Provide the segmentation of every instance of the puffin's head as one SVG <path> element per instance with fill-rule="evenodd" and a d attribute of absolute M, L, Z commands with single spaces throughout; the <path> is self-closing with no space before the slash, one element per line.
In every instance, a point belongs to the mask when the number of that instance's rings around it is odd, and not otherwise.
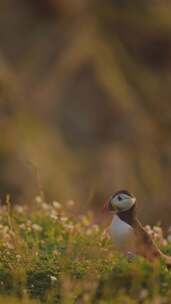
<path fill-rule="evenodd" d="M 127 211 L 132 208 L 135 204 L 136 200 L 136 198 L 126 190 L 120 190 L 110 197 L 109 200 L 106 201 L 104 205 L 104 210 L 116 211 L 117 213 Z"/>

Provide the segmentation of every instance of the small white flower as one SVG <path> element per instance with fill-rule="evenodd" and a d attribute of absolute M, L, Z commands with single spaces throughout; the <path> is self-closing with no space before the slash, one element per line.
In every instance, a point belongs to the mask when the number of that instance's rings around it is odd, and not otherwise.
<path fill-rule="evenodd" d="M 142 289 L 140 292 L 140 298 L 141 300 L 145 299 L 148 295 L 148 290 L 146 289 Z"/>
<path fill-rule="evenodd" d="M 18 213 L 22 214 L 24 211 L 24 210 L 23 206 L 17 205 L 16 204 L 15 208 Z"/>
<path fill-rule="evenodd" d="M 23 230 L 27 229 L 26 228 L 26 225 L 23 223 L 19 225 L 19 228 Z"/>
<path fill-rule="evenodd" d="M 156 233 L 154 233 L 153 236 L 156 241 L 159 240 L 160 240 L 160 236 Z"/>
<path fill-rule="evenodd" d="M 59 219 L 63 222 L 65 222 L 69 219 L 67 217 L 63 216 Z"/>
<path fill-rule="evenodd" d="M 74 226 L 71 224 L 65 224 L 65 228 L 71 231 L 75 230 L 74 229 Z"/>
<path fill-rule="evenodd" d="M 58 209 L 58 210 L 62 208 L 61 204 L 59 202 L 55 201 L 52 203 L 54 208 Z"/>
<path fill-rule="evenodd" d="M 40 232 L 42 231 L 42 227 L 41 226 L 37 224 L 33 224 L 32 226 L 33 230 Z"/>
<path fill-rule="evenodd" d="M 51 275 L 50 276 L 51 282 L 53 283 L 57 281 L 57 278 L 55 276 Z"/>
<path fill-rule="evenodd" d="M 42 203 L 42 208 L 45 210 L 49 210 L 50 208 L 50 206 L 46 203 Z"/>
<path fill-rule="evenodd" d="M 36 203 L 41 204 L 43 201 L 41 196 L 36 196 L 35 199 Z"/>
<path fill-rule="evenodd" d="M 145 229 L 147 232 L 147 233 L 151 234 L 153 232 L 150 225 L 146 225 L 145 228 Z"/>
<path fill-rule="evenodd" d="M 57 220 L 58 219 L 57 214 L 55 210 L 52 210 L 50 214 L 50 217 L 55 220 Z"/>
<path fill-rule="evenodd" d="M 75 203 L 73 200 L 69 200 L 67 203 L 68 208 L 69 207 L 72 207 L 76 204 Z"/>
<path fill-rule="evenodd" d="M 14 250 L 14 247 L 10 242 L 6 242 L 5 245 L 7 248 L 12 250 L 13 248 Z"/>
<path fill-rule="evenodd" d="M 146 232 L 151 236 L 152 236 L 154 232 L 153 231 L 150 225 L 146 225 L 145 228 Z"/>
<path fill-rule="evenodd" d="M 59 219 L 58 218 L 56 215 L 52 214 L 51 213 L 50 217 L 55 220 Z"/>
<path fill-rule="evenodd" d="M 17 261 L 19 262 L 21 259 L 21 255 L 17 254 L 16 257 Z"/>
<path fill-rule="evenodd" d="M 86 235 L 88 235 L 88 236 L 92 234 L 92 229 L 90 228 L 89 227 L 86 231 Z"/>
<path fill-rule="evenodd" d="M 162 235 L 162 231 L 161 227 L 155 226 L 154 225 L 153 230 L 154 232 L 158 234 Z"/>

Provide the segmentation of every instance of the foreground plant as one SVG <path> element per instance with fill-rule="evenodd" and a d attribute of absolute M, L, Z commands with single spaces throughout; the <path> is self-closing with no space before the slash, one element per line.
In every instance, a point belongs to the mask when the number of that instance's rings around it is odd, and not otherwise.
<path fill-rule="evenodd" d="M 25 206 L 16 206 L 12 209 L 9 204 L 0 209 L 0 294 L 5 297 L 5 302 L 13 303 L 17 303 L 18 299 L 24 303 L 123 303 L 163 303 L 167 303 L 171 297 L 171 272 L 168 271 L 164 264 L 160 263 L 152 264 L 142 258 L 138 257 L 133 261 L 129 261 L 126 257 L 119 255 L 112 243 L 108 240 L 100 227 L 94 224 L 92 217 L 89 215 L 80 216 L 76 219 L 71 215 L 71 211 L 74 201 L 69 201 L 64 209 L 59 202 L 55 202 L 48 204 L 38 196 L 35 201 L 35 206 L 30 210 Z M 161 228 L 157 227 L 152 228 L 148 227 L 148 229 L 158 235 L 160 229 L 160 243 L 161 241 Z M 168 242 L 162 237 L 165 251 L 171 250 Z"/>

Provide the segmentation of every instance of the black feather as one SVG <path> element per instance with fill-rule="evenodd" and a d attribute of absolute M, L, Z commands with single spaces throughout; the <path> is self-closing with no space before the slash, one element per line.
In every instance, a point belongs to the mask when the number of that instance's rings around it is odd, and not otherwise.
<path fill-rule="evenodd" d="M 121 190 L 117 191 L 114 195 L 113 193 L 112 199 L 113 198 L 117 195 L 121 194 L 125 194 L 131 197 L 133 197 L 133 196 L 129 191 L 125 190 Z"/>

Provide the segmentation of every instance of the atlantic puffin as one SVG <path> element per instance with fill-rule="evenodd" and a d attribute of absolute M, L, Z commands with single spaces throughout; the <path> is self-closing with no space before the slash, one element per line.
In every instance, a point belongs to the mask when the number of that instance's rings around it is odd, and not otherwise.
<path fill-rule="evenodd" d="M 114 194 L 105 202 L 104 206 L 104 210 L 114 211 L 113 219 L 109 227 L 109 234 L 116 247 L 120 250 L 125 254 L 140 255 L 151 261 L 161 258 L 166 264 L 170 269 L 171 265 L 171 256 L 168 256 L 161 252 L 161 251 L 157 246 L 154 241 L 145 229 L 138 219 L 136 213 L 136 197 L 126 190 L 120 190 Z"/>

